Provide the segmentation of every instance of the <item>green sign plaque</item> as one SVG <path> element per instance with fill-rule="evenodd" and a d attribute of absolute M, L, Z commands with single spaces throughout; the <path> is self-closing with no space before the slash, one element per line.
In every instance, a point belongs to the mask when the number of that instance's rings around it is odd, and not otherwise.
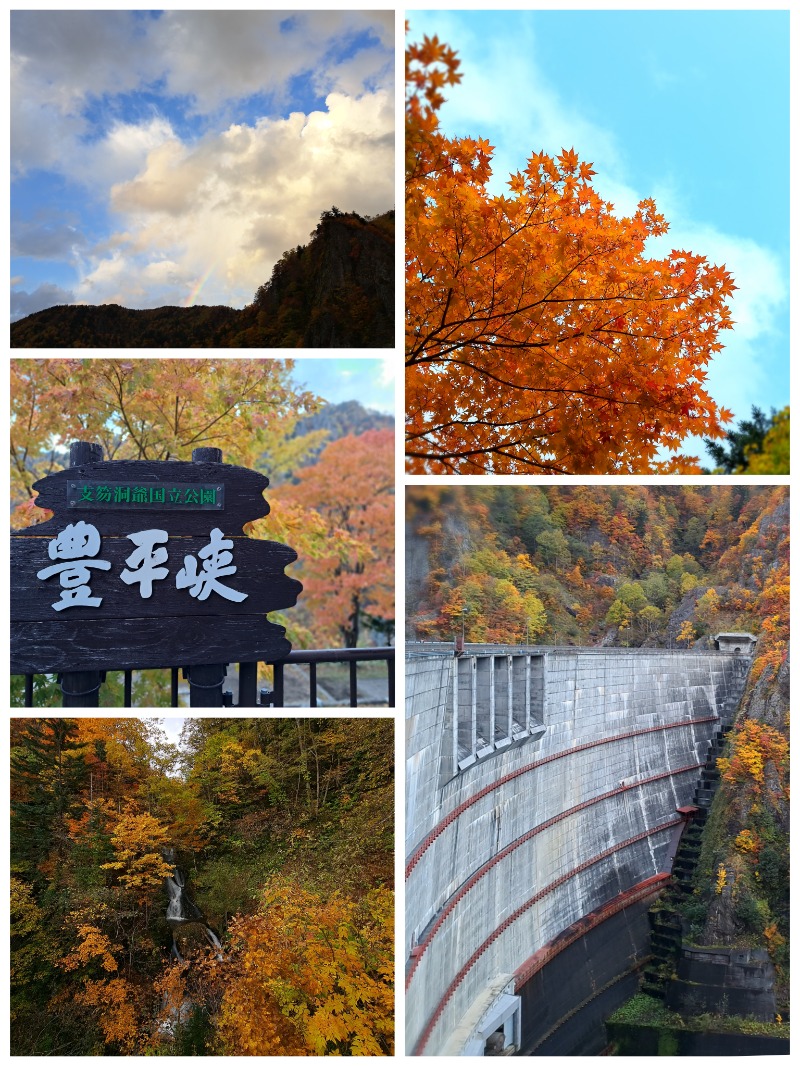
<path fill-rule="evenodd" d="M 141 512 L 160 511 L 224 511 L 224 484 L 164 482 L 149 483 L 85 480 L 69 480 L 67 488 L 67 501 L 70 509 L 113 510 L 133 510 Z"/>

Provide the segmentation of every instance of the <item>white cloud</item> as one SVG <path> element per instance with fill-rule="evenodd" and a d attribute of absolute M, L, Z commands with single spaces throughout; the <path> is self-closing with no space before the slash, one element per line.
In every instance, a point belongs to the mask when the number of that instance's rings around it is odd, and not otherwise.
<path fill-rule="evenodd" d="M 145 163 L 149 154 L 162 145 L 170 142 L 175 136 L 169 121 L 155 114 L 148 120 L 138 124 L 119 121 L 113 123 L 104 137 L 85 147 L 70 164 L 70 175 L 88 186 L 94 186 L 104 190 L 138 172 Z"/>
<path fill-rule="evenodd" d="M 87 175 L 79 157 L 87 146 L 80 141 L 90 128 L 83 109 L 90 102 L 106 104 L 116 94 L 150 88 L 186 97 L 194 113 L 210 114 L 228 102 L 258 93 L 272 93 L 278 102 L 287 99 L 292 77 L 309 76 L 323 94 L 337 89 L 356 94 L 373 87 L 377 75 L 391 92 L 392 12 L 302 12 L 293 14 L 269 11 L 172 11 L 154 19 L 117 11 L 18 11 L 12 15 L 12 165 L 17 175 L 33 167 L 52 167 L 83 180 Z M 349 54 L 345 45 L 367 29 L 383 46 Z"/>
<path fill-rule="evenodd" d="M 89 302 L 118 302 L 134 306 L 156 306 L 172 299 L 181 303 L 212 263 L 215 269 L 198 302 L 240 304 L 251 301 L 257 287 L 268 279 L 273 265 L 287 249 L 306 242 L 321 213 L 333 206 L 369 215 L 389 209 L 393 202 L 393 105 L 389 93 L 377 92 L 356 99 L 337 93 L 329 94 L 326 111 L 277 120 L 261 119 L 253 126 L 238 124 L 207 136 L 192 147 L 171 136 L 148 152 L 141 170 L 133 179 L 116 184 L 111 191 L 111 206 L 121 220 L 121 229 L 103 246 L 111 251 L 90 262 L 77 292 Z M 147 294 L 143 293 L 141 272 L 148 263 L 160 264 L 171 263 L 169 278 L 160 266 L 148 274 Z"/>
<path fill-rule="evenodd" d="M 285 250 L 307 240 L 321 213 L 332 205 L 370 215 L 393 206 L 394 123 L 392 83 L 394 12 L 171 11 L 156 18 L 133 12 L 21 11 L 12 16 L 12 171 L 21 182 L 30 170 L 52 171 L 80 184 L 117 218 L 116 232 L 103 235 L 88 252 L 77 225 L 71 260 L 81 257 L 81 279 L 75 288 L 80 300 L 146 306 L 182 301 L 212 265 L 212 277 L 199 298 L 204 302 L 247 303 Z M 180 94 L 190 113 L 207 116 L 209 132 L 193 142 L 182 138 L 157 104 L 171 94 Z M 289 101 L 297 78 L 328 96 L 325 110 L 278 119 L 274 108 Z M 250 124 L 223 119 L 231 103 L 255 94 L 273 102 L 272 116 Z M 143 118 L 114 94 L 149 90 L 155 102 Z M 33 247 L 55 242 L 57 230 L 17 235 Z M 360 48 L 367 38 L 381 47 Z"/>
<path fill-rule="evenodd" d="M 380 383 L 385 386 L 394 385 L 396 381 L 396 361 L 391 358 L 385 358 L 380 361 Z"/>
<path fill-rule="evenodd" d="M 531 22 L 515 20 L 513 48 L 501 34 L 495 38 L 478 35 L 458 19 L 451 21 L 446 14 L 437 12 L 435 32 L 424 25 L 415 30 L 415 18 L 411 19 L 411 35 L 415 40 L 424 32 L 434 32 L 457 50 L 464 78 L 458 88 L 446 90 L 447 101 L 440 112 L 443 127 L 449 131 L 487 137 L 495 146 L 491 187 L 495 193 L 504 192 L 509 173 L 523 170 L 530 155 L 543 149 L 551 154 L 574 146 L 582 159 L 594 163 L 596 169 L 610 176 L 607 183 L 597 188 L 600 195 L 617 203 L 627 202 L 622 161 L 613 133 L 588 121 L 576 109 L 568 107 L 537 66 L 537 39 Z"/>
<path fill-rule="evenodd" d="M 705 256 L 710 264 L 724 266 L 733 276 L 737 288 L 729 304 L 735 328 L 721 332 L 718 339 L 726 346 L 709 364 L 706 388 L 718 404 L 733 409 L 739 417 L 749 414 L 752 405 L 762 403 L 758 397 L 774 389 L 776 376 L 785 378 L 783 392 L 788 396 L 788 364 L 777 367 L 767 364 L 764 357 L 764 341 L 775 334 L 775 321 L 789 297 L 785 271 L 776 255 L 752 240 L 722 233 L 710 226 L 668 215 L 672 223 L 668 234 L 648 240 L 648 254 L 661 257 L 676 249 L 686 248 Z"/>
<path fill-rule="evenodd" d="M 196 109 L 207 112 L 219 107 L 227 100 L 260 92 L 285 92 L 290 77 L 305 73 L 312 74 L 323 92 L 331 91 L 339 79 L 364 66 L 364 59 L 339 61 L 331 45 L 371 27 L 388 46 L 392 36 L 386 32 L 391 12 L 331 11 L 325 12 L 173 11 L 163 14 L 158 35 L 162 60 L 171 92 L 193 96 Z M 364 88 L 364 81 L 351 87 L 355 92 Z"/>

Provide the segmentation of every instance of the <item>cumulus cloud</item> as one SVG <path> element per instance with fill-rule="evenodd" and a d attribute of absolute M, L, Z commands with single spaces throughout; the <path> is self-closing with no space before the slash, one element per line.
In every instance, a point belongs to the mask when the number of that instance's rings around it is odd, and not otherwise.
<path fill-rule="evenodd" d="M 113 186 L 110 203 L 122 226 L 111 242 L 112 253 L 95 261 L 78 287 L 81 297 L 92 302 L 129 302 L 142 298 L 142 280 L 138 275 L 144 263 L 155 264 L 147 276 L 152 284 L 147 306 L 165 302 L 177 293 L 179 302 L 186 299 L 199 278 L 213 265 L 214 271 L 198 302 L 228 302 L 241 305 L 251 300 L 257 287 L 268 279 L 273 265 L 288 248 L 305 243 L 323 211 L 333 206 L 369 215 L 385 210 L 393 201 L 393 104 L 388 92 L 377 92 L 356 98 L 330 93 L 325 111 L 278 120 L 262 119 L 252 126 L 239 124 L 206 136 L 190 147 L 174 137 L 149 152 L 143 170 L 129 181 Z M 170 263 L 169 279 L 158 264 Z M 119 264 L 128 262 L 127 273 Z"/>
<path fill-rule="evenodd" d="M 46 283 L 39 286 L 32 292 L 12 288 L 10 299 L 11 320 L 15 321 L 20 318 L 55 305 L 70 304 L 75 303 L 75 296 L 73 292 L 52 284 Z M 21 280 L 14 278 L 11 283 Z"/>
<path fill-rule="evenodd" d="M 334 89 L 339 79 L 347 79 L 353 68 L 353 59 L 341 57 L 342 44 L 369 29 L 388 47 L 392 38 L 392 12 L 351 11 L 299 12 L 290 15 L 284 12 L 216 11 L 172 11 L 164 14 L 159 32 L 161 58 L 171 92 L 191 96 L 197 109 L 208 113 L 230 99 L 265 92 L 283 92 L 290 78 L 311 71 L 323 93 Z M 351 91 L 359 91 L 365 87 L 363 80 L 357 87 L 351 83 Z"/>
<path fill-rule="evenodd" d="M 393 12 L 170 11 L 154 16 L 145 12 L 20 11 L 12 15 L 12 175 L 21 183 L 42 172 L 58 176 L 95 198 L 114 226 L 88 246 L 63 218 L 44 227 L 24 218 L 13 225 L 14 253 L 79 263 L 75 291 L 79 300 L 143 306 L 183 302 L 201 278 L 211 273 L 199 300 L 240 305 L 250 300 L 284 250 L 307 240 L 322 211 L 333 206 L 372 215 L 393 206 Z M 298 84 L 304 100 L 314 93 L 326 100 L 324 109 L 289 113 Z"/>
<path fill-rule="evenodd" d="M 143 13 L 112 11 L 18 11 L 12 13 L 12 163 L 18 174 L 33 166 L 54 166 L 70 173 L 74 162 L 83 178 L 76 149 L 88 130 L 85 106 L 118 94 L 156 88 L 187 100 L 191 112 L 209 115 L 230 100 L 271 92 L 280 101 L 287 94 L 292 77 L 310 75 L 323 94 L 341 88 L 356 94 L 370 88 L 378 72 L 386 79 L 391 68 L 392 12 L 302 12 L 292 15 L 271 11 L 171 11 L 156 19 Z M 346 46 L 368 32 L 383 48 L 352 51 Z"/>

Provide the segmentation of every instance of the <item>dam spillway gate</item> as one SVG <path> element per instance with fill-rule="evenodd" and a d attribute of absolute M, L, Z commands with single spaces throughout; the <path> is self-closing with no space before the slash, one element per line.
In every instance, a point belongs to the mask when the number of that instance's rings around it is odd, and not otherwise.
<path fill-rule="evenodd" d="M 588 972 L 596 1012 L 615 994 L 624 998 L 647 942 L 646 910 L 667 875 L 684 822 L 678 809 L 689 804 L 716 730 L 732 720 L 745 686 L 751 658 L 738 652 L 472 646 L 456 657 L 452 645 L 411 645 L 407 650 L 406 715 L 406 1047 L 412 1054 L 492 1055 L 492 1042 L 530 1054 L 542 1031 L 549 981 L 571 944 L 579 944 L 578 967 Z M 575 955 L 558 979 L 562 998 L 568 996 Z"/>

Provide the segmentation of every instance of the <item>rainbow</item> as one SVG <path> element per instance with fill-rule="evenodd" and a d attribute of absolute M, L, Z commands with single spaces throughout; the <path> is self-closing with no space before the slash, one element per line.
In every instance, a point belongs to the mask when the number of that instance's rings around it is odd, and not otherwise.
<path fill-rule="evenodd" d="M 202 289 L 209 279 L 214 270 L 214 264 L 212 264 L 206 271 L 194 287 L 184 306 L 186 307 L 190 307 L 194 305 Z"/>

